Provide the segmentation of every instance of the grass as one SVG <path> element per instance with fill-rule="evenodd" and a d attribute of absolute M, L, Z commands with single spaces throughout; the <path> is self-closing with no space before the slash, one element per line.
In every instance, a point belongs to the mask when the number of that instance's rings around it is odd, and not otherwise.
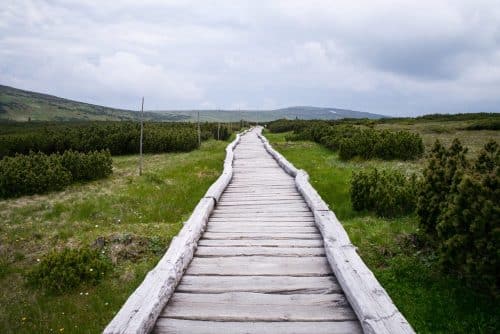
<path fill-rule="evenodd" d="M 352 241 L 358 248 L 360 255 L 370 268 L 387 291 L 397 306 L 418 333 L 492 333 L 500 331 L 500 307 L 495 301 L 466 287 L 459 281 L 440 272 L 435 255 L 430 251 L 421 251 L 413 238 L 418 231 L 418 221 L 416 215 L 393 219 L 381 219 L 370 213 L 352 211 L 349 193 L 350 179 L 353 171 L 371 167 L 392 168 L 408 172 L 419 172 L 422 167 L 422 161 L 409 162 L 372 160 L 344 162 L 338 159 L 337 154 L 315 143 L 306 141 L 290 142 L 285 141 L 286 134 L 274 134 L 266 132 L 266 136 L 276 149 L 297 167 L 308 171 L 312 184 L 341 220 Z M 469 131 L 474 140 L 462 139 L 467 146 L 472 146 L 472 150 L 477 151 L 482 141 L 487 141 L 482 136 L 474 137 L 474 131 Z M 455 134 L 454 130 L 440 133 L 447 142 L 451 141 L 450 137 Z M 430 142 L 434 134 L 430 134 L 426 142 Z M 498 138 L 497 132 L 493 138 Z"/>
<path fill-rule="evenodd" d="M 82 333 L 100 333 L 145 275 L 156 263 L 204 193 L 220 174 L 225 153 L 226 142 L 207 141 L 203 143 L 201 149 L 188 153 L 146 155 L 144 161 L 144 174 L 140 178 L 137 174 L 137 156 L 113 157 L 113 175 L 106 179 L 84 184 L 72 185 L 64 191 L 47 194 L 0 201 L 0 333 L 44 333 L 59 332 Z M 60 295 L 49 294 L 26 287 L 24 276 L 49 250 L 92 245 L 102 236 L 106 241 L 105 253 L 113 260 L 113 271 L 97 286 L 82 286 L 73 292 Z"/>

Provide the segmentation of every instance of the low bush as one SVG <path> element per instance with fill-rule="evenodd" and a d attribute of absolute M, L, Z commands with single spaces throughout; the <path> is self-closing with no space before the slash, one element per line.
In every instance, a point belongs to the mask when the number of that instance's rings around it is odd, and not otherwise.
<path fill-rule="evenodd" d="M 498 120 L 486 120 L 474 123 L 465 127 L 464 130 L 491 130 L 495 131 L 500 130 L 500 120 L 496 119 Z"/>
<path fill-rule="evenodd" d="M 444 148 L 439 142 L 435 144 L 424 172 L 424 180 L 422 189 L 419 194 L 418 205 L 418 212 L 421 224 L 434 242 L 439 252 L 440 259 L 444 269 L 461 277 L 471 286 L 488 292 L 498 297 L 500 290 L 499 276 L 500 268 L 500 201 L 500 147 L 494 140 L 486 144 L 476 160 L 468 161 L 465 157 L 466 149 L 462 147 L 459 141 L 455 140 L 449 149 Z"/>
<path fill-rule="evenodd" d="M 351 159 L 355 157 L 360 157 L 364 159 L 378 158 L 385 160 L 392 160 L 396 159 L 403 160 L 407 160 L 419 158 L 424 153 L 424 147 L 422 139 L 418 134 L 411 133 L 407 131 L 402 131 L 394 132 L 386 130 L 377 130 L 368 128 L 356 131 L 351 136 L 342 138 L 339 147 L 339 157 L 344 160 Z"/>
<path fill-rule="evenodd" d="M 111 268 L 110 261 L 100 252 L 97 249 L 85 248 L 79 249 L 65 249 L 61 251 L 53 251 L 46 255 L 27 275 L 27 280 L 28 284 L 34 287 L 43 289 L 50 292 L 56 293 L 60 293 L 72 290 L 84 283 L 93 284 L 97 284 Z"/>
<path fill-rule="evenodd" d="M 230 129 L 227 124 L 219 123 L 205 123 L 201 125 L 202 134 L 202 138 L 206 140 L 210 139 L 223 140 L 227 140 L 231 137 L 231 133 Z"/>
<path fill-rule="evenodd" d="M 72 181 L 88 181 L 106 177 L 112 173 L 112 159 L 109 150 L 106 150 L 82 153 L 69 150 L 62 153 L 61 161 L 63 168 L 70 172 L 72 177 Z"/>
<path fill-rule="evenodd" d="M 73 182 L 80 181 L 87 181 L 106 177 L 112 173 L 112 161 L 110 153 L 106 151 L 83 153 L 72 151 L 66 151 L 63 155 L 55 154 L 47 155 L 43 153 L 37 153 L 31 152 L 26 155 L 17 155 L 13 157 L 4 157 L 0 162 L 0 198 L 5 198 L 37 194 L 53 191 L 61 190 Z"/>
<path fill-rule="evenodd" d="M 366 172 L 362 171 L 353 174 L 351 181 L 350 195 L 353 209 L 359 211 L 365 210 L 374 211 L 378 216 L 385 217 L 394 217 L 412 213 L 415 209 L 416 204 L 417 182 L 416 176 L 407 177 L 403 174 L 397 171 L 381 170 L 373 169 Z"/>
<path fill-rule="evenodd" d="M 432 148 L 423 172 L 423 182 L 418 197 L 417 213 L 420 218 L 420 224 L 431 236 L 435 234 L 436 226 L 438 218 L 446 205 L 447 198 L 451 191 L 453 180 L 460 178 L 463 171 L 468 165 L 466 158 L 467 149 L 463 147 L 456 138 L 448 150 L 437 140 Z"/>
<path fill-rule="evenodd" d="M 31 151 L 49 154 L 70 150 L 84 152 L 98 151 L 108 149 L 112 155 L 118 155 L 138 153 L 139 147 L 140 125 L 132 122 L 102 122 L 100 123 L 80 123 L 61 125 L 46 125 L 18 127 L 10 126 L 4 134 L 0 136 L 0 158 L 6 156 L 13 156 L 17 154 L 27 154 Z M 176 151 L 190 151 L 198 147 L 198 138 L 196 125 L 191 123 L 145 123 L 144 128 L 144 135 L 143 148 L 145 153 L 160 153 Z M 208 123 L 202 126 L 202 132 L 206 128 L 211 135 L 205 139 L 217 138 L 217 123 L 213 132 L 214 124 Z M 230 136 L 230 132 L 225 126 L 221 126 L 220 137 L 225 140 Z"/>
<path fill-rule="evenodd" d="M 315 121 L 293 120 L 284 119 L 280 119 L 268 123 L 267 125 L 267 129 L 272 132 L 275 133 L 279 133 L 291 131 L 298 131 L 302 129 L 302 128 L 309 127 L 311 123 Z"/>
<path fill-rule="evenodd" d="M 314 141 L 328 148 L 339 152 L 339 157 L 344 160 L 348 160 L 357 157 L 364 159 L 368 159 L 377 158 L 385 160 L 395 160 L 393 159 L 405 160 L 416 159 L 422 156 L 424 149 L 422 138 L 417 134 L 406 131 L 400 131 L 378 130 L 368 127 L 361 127 L 350 124 L 345 124 L 341 122 L 334 123 L 330 123 L 326 121 L 281 121 L 269 124 L 270 130 L 276 132 L 287 131 L 294 130 L 293 134 L 286 137 L 287 140 L 309 140 Z"/>
<path fill-rule="evenodd" d="M 29 195 L 51 191 L 61 190 L 71 183 L 72 178 L 71 173 L 62 166 L 60 155 L 46 155 L 42 153 L 31 153 L 28 155 L 17 155 L 14 157 L 6 157 L 0 160 L 0 198 L 16 197 L 23 195 Z"/>

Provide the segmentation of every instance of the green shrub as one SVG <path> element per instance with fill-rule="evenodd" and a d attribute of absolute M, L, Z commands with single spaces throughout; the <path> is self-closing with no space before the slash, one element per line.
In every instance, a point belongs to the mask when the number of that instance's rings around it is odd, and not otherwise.
<path fill-rule="evenodd" d="M 96 249 L 84 248 L 79 249 L 65 249 L 61 251 L 53 251 L 46 255 L 39 264 L 36 265 L 27 275 L 27 280 L 28 284 L 34 287 L 41 288 L 49 292 L 62 293 L 77 288 L 81 283 L 97 284 L 111 267 L 110 261 Z"/>
<path fill-rule="evenodd" d="M 353 132 L 351 136 L 342 138 L 339 147 L 339 158 L 346 160 L 356 157 L 360 157 L 364 159 L 378 158 L 385 160 L 392 160 L 394 159 L 407 160 L 419 158 L 422 154 L 424 150 L 422 138 L 417 134 L 411 133 L 407 131 L 403 131 L 393 132 L 386 130 L 381 131 L 369 128 Z"/>
<path fill-rule="evenodd" d="M 281 120 L 276 120 L 268 123 L 267 125 L 267 129 L 272 132 L 275 133 L 279 133 L 291 131 L 297 131 L 303 128 L 304 127 L 308 127 L 311 121 L 295 120 L 279 119 Z"/>
<path fill-rule="evenodd" d="M 71 173 L 73 181 L 86 181 L 93 180 L 105 177 L 112 173 L 112 159 L 109 150 L 96 151 L 85 153 L 76 152 L 71 150 L 63 152 L 61 159 L 62 166 Z"/>
<path fill-rule="evenodd" d="M 23 195 L 30 195 L 52 191 L 61 190 L 71 183 L 71 173 L 62 167 L 60 156 L 54 155 L 49 156 L 42 153 L 34 153 L 32 152 L 28 155 L 17 155 L 14 157 L 6 157 L 0 160 L 0 198 L 16 197 Z"/>
<path fill-rule="evenodd" d="M 399 131 L 395 132 L 386 130 L 377 130 L 370 127 L 360 127 L 340 122 L 314 121 L 286 121 L 282 120 L 270 124 L 270 128 L 275 132 L 293 129 L 293 134 L 287 136 L 285 140 L 310 140 L 318 143 L 332 150 L 339 152 L 339 157 L 343 160 L 348 160 L 357 157 L 364 159 L 368 159 L 377 158 L 385 160 L 391 160 L 395 159 L 406 160 L 419 158 L 424 153 L 424 147 L 422 139 L 419 135 L 406 131 Z M 372 124 L 364 122 L 363 124 Z"/>
<path fill-rule="evenodd" d="M 500 120 L 496 119 L 497 120 L 486 120 L 474 123 L 465 127 L 464 130 L 494 130 L 492 131 L 500 130 Z"/>
<path fill-rule="evenodd" d="M 423 172 L 423 183 L 418 197 L 417 212 L 420 218 L 420 225 L 431 235 L 435 235 L 435 229 L 438 218 L 446 205 L 447 197 L 452 190 L 452 184 L 455 179 L 460 179 L 463 171 L 467 166 L 466 155 L 467 149 L 463 147 L 459 141 L 455 139 L 449 149 L 444 148 L 439 141 L 436 141 L 427 160 L 427 164 Z"/>
<path fill-rule="evenodd" d="M 101 123 L 85 123 L 81 124 L 42 126 L 30 128 L 25 131 L 12 132 L 0 136 L 0 157 L 11 156 L 17 154 L 27 154 L 32 151 L 49 154 L 71 150 L 82 152 L 100 151 L 108 149 L 112 155 L 118 155 L 138 153 L 139 148 L 140 124 L 128 122 L 103 122 Z M 159 153 L 175 151 L 189 151 L 198 148 L 198 139 L 195 125 L 190 123 L 145 123 L 144 128 L 144 152 L 153 153 Z"/>
<path fill-rule="evenodd" d="M 488 291 L 498 297 L 500 285 L 498 273 L 500 269 L 500 202 L 500 150 L 497 142 L 489 141 L 475 161 L 467 161 L 465 157 L 466 149 L 461 146 L 459 141 L 455 140 L 449 149 L 444 148 L 437 142 L 434 147 L 426 168 L 422 190 L 419 194 L 418 209 L 421 224 L 434 242 L 439 252 L 440 259 L 443 266 L 447 271 L 455 273 L 461 277 L 473 287 Z"/>
<path fill-rule="evenodd" d="M 47 155 L 43 153 L 37 153 L 31 152 L 27 155 L 17 155 L 13 157 L 4 157 L 0 162 L 0 198 L 17 197 L 17 196 L 37 194 L 53 191 L 61 190 L 73 182 L 80 181 L 87 181 L 105 177 L 112 173 L 112 160 L 109 151 L 82 153 L 69 150 L 62 154 L 55 154 Z"/>
<path fill-rule="evenodd" d="M 396 217 L 414 212 L 416 204 L 417 181 L 415 175 L 408 177 L 397 171 L 393 171 L 372 169 L 366 172 L 361 171 L 353 174 L 351 181 L 351 187 L 350 192 L 353 209 L 358 211 L 367 210 L 374 211 L 378 216 L 385 217 Z"/>

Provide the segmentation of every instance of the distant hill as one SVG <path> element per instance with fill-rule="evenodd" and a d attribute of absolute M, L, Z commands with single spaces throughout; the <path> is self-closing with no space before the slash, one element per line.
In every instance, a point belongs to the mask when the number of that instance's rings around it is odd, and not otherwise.
<path fill-rule="evenodd" d="M 173 116 L 183 116 L 192 121 L 196 120 L 198 111 L 200 114 L 200 119 L 204 121 L 216 121 L 220 120 L 229 121 L 238 121 L 242 119 L 250 121 L 268 121 L 285 118 L 290 119 L 325 119 L 329 120 L 333 119 L 350 118 L 363 118 L 378 119 L 386 116 L 363 112 L 343 109 L 303 106 L 285 108 L 270 110 L 183 110 L 155 111 L 159 114 Z"/>
<path fill-rule="evenodd" d="M 100 121 L 111 120 L 115 121 L 126 120 L 137 120 L 139 112 L 130 110 L 118 109 L 69 100 L 50 95 L 27 91 L 0 85 L 0 120 L 23 121 Z M 238 121 L 243 119 L 249 121 L 269 121 L 282 118 L 293 119 L 329 119 L 352 118 L 366 118 L 377 119 L 385 116 L 350 110 L 334 108 L 325 108 L 305 106 L 298 106 L 272 110 L 173 110 L 151 111 L 144 112 L 146 120 L 163 121 L 196 121 L 198 112 L 202 121 Z"/>
<path fill-rule="evenodd" d="M 127 120 L 136 120 L 138 116 L 138 112 L 129 110 L 117 109 L 75 101 L 44 94 L 22 90 L 6 86 L 0 85 L 0 120 L 27 121 L 30 119 L 33 121 L 103 121 L 110 120 L 114 121 Z M 185 120 L 187 117 L 179 116 L 168 116 L 150 112 L 145 112 L 145 118 L 149 120 L 166 121 L 174 121 Z"/>

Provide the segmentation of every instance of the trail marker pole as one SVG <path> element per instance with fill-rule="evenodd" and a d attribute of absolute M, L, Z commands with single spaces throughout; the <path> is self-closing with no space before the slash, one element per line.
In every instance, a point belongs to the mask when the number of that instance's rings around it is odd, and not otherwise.
<path fill-rule="evenodd" d="M 200 114 L 198 110 L 197 117 L 197 125 L 198 137 L 198 141 L 200 147 L 201 145 L 201 137 L 200 120 Z"/>
<path fill-rule="evenodd" d="M 218 123 L 217 134 L 217 140 L 220 140 L 220 122 Z"/>
<path fill-rule="evenodd" d="M 141 121 L 140 134 L 140 152 L 139 169 L 139 173 L 140 177 L 142 175 L 143 163 L 143 120 L 143 111 L 144 101 L 144 97 L 142 97 L 141 111 L 141 115 L 140 119 Z"/>

